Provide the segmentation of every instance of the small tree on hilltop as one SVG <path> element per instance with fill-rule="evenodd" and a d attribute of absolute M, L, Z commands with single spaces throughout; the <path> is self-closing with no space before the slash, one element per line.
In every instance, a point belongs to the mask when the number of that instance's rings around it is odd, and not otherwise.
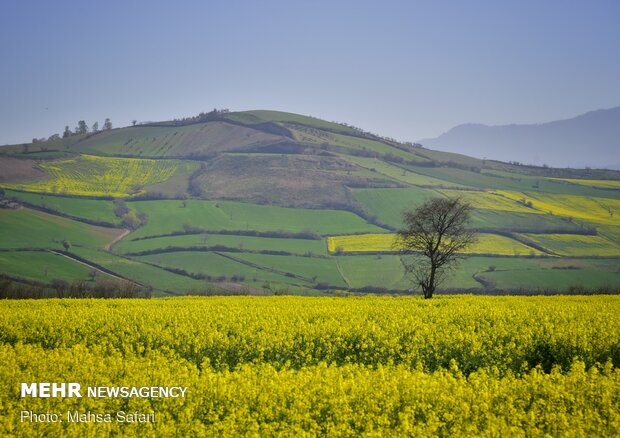
<path fill-rule="evenodd" d="M 78 125 L 75 130 L 75 133 L 78 134 L 84 134 L 88 133 L 88 127 L 85 121 L 84 120 L 80 120 L 79 122 L 78 120 Z"/>
<path fill-rule="evenodd" d="M 457 265 L 465 250 L 477 241 L 475 232 L 467 228 L 471 219 L 471 206 L 460 198 L 434 198 L 427 201 L 415 209 L 404 212 L 403 216 L 405 227 L 399 231 L 394 245 L 396 249 L 413 256 L 411 262 L 406 265 L 407 270 L 421 289 L 425 298 L 431 298 L 437 287 L 445 277 L 449 269 Z"/>

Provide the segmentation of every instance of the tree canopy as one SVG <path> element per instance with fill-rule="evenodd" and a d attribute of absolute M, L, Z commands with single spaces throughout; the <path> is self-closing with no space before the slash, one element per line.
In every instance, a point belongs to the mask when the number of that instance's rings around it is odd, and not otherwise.
<path fill-rule="evenodd" d="M 404 228 L 398 231 L 395 247 L 404 253 L 414 255 L 411 261 L 407 266 L 407 270 L 412 274 L 417 286 L 421 287 L 425 298 L 431 298 L 437 287 L 442 281 L 450 268 L 456 265 L 466 249 L 476 242 L 476 233 L 468 228 L 471 218 L 471 205 L 465 202 L 460 198 L 434 198 L 427 201 L 416 208 L 403 213 Z"/>

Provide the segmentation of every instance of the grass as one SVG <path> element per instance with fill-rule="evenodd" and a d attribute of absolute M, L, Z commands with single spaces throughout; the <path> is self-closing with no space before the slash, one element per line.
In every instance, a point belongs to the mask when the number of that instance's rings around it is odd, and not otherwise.
<path fill-rule="evenodd" d="M 452 187 L 459 186 L 450 182 L 413 172 L 407 168 L 380 160 L 375 158 L 351 156 L 346 156 L 346 160 L 359 166 L 373 171 L 382 176 L 387 177 L 402 183 L 419 186 L 448 187 Z"/>
<path fill-rule="evenodd" d="M 130 252 L 137 252 L 171 247 L 182 247 L 186 248 L 212 246 L 223 246 L 248 251 L 286 251 L 295 254 L 302 255 L 309 252 L 318 255 L 327 255 L 326 244 L 323 240 L 315 240 L 284 238 L 272 238 L 232 235 L 210 234 L 209 233 L 165 237 L 133 241 L 125 239 L 114 248 L 121 253 Z"/>
<path fill-rule="evenodd" d="M 0 209 L 0 229 L 2 229 L 2 238 L 0 242 L 0 248 L 12 249 L 23 248 L 40 248 L 63 249 L 63 240 L 69 241 L 72 246 L 95 247 L 102 247 L 120 234 L 122 230 L 92 226 L 76 221 L 28 209 L 24 208 L 16 210 L 8 210 Z"/>
<path fill-rule="evenodd" d="M 411 209 L 432 198 L 443 196 L 434 190 L 418 188 L 397 188 L 385 189 L 381 188 L 379 189 L 352 189 L 354 199 L 362 205 L 367 210 L 369 214 L 375 216 L 382 222 L 394 227 L 399 228 L 403 226 L 402 222 L 403 212 L 407 209 Z"/>
<path fill-rule="evenodd" d="M 206 155 L 211 153 L 257 145 L 273 143 L 282 140 L 279 136 L 255 130 L 250 127 L 244 127 L 222 122 L 209 122 L 176 127 L 146 126 L 129 127 L 97 134 L 82 142 L 76 147 L 79 151 L 99 155 L 117 155 L 147 157 L 188 157 Z"/>
<path fill-rule="evenodd" d="M 120 224 L 120 219 L 114 214 L 114 203 L 111 201 L 55 196 L 23 192 L 19 192 L 7 190 L 6 195 L 17 200 L 75 217 L 93 221 L 105 222 L 115 224 Z"/>
<path fill-rule="evenodd" d="M 54 279 L 61 279 L 70 282 L 76 280 L 85 280 L 89 278 L 88 275 L 92 269 L 82 264 L 60 255 L 48 252 L 22 251 L 2 251 L 0 254 L 0 271 L 6 274 L 24 279 L 38 281 L 47 283 Z"/>
<path fill-rule="evenodd" d="M 404 267 L 399 256 L 393 255 L 374 255 L 348 256 L 338 257 L 336 262 L 342 276 L 350 288 L 361 288 L 367 286 L 372 286 L 390 289 L 406 289 L 411 287 L 404 277 L 405 273 Z"/>
<path fill-rule="evenodd" d="M 263 282 L 272 282 L 276 284 L 290 283 L 293 282 L 310 284 L 301 280 L 291 278 L 279 273 L 251 266 L 220 255 L 212 252 L 177 252 L 172 253 L 158 254 L 138 257 L 137 259 L 149 262 L 161 266 L 170 268 L 183 269 L 193 274 L 201 274 L 207 276 L 212 276 L 214 280 L 221 276 L 223 276 L 229 279 L 234 276 L 240 277 L 244 276 L 244 282 L 260 290 Z M 207 282 L 203 280 L 202 285 L 206 286 Z M 240 256 L 235 253 L 235 257 Z"/>
<path fill-rule="evenodd" d="M 132 280 L 146 286 L 150 286 L 154 289 L 160 291 L 169 291 L 177 293 L 182 293 L 192 289 L 204 289 L 208 287 L 208 282 L 197 280 L 191 278 L 166 271 L 157 267 L 142 263 L 138 260 L 130 259 L 122 257 L 106 252 L 89 248 L 83 248 L 77 247 L 71 249 L 71 252 L 89 261 L 97 264 L 121 276 Z"/>
<path fill-rule="evenodd" d="M 154 160 L 127 158 L 114 158 L 82 155 L 78 158 L 67 160 L 41 163 L 40 167 L 47 171 L 51 176 L 51 180 L 20 184 L 4 184 L 5 188 L 20 190 L 29 192 L 63 194 L 86 196 L 124 197 L 143 193 L 146 185 L 163 182 L 179 171 L 189 172 L 194 165 L 187 165 L 175 160 Z"/>
<path fill-rule="evenodd" d="M 187 200 L 184 208 L 182 201 L 138 201 L 129 203 L 129 206 L 145 213 L 148 218 L 148 224 L 133 233 L 129 238 L 183 231 L 185 225 L 206 230 L 233 230 L 266 232 L 267 231 L 296 233 L 309 231 L 323 235 L 378 231 L 382 229 L 368 223 L 360 217 L 350 212 L 334 210 L 322 210 L 287 208 L 235 202 Z"/>
<path fill-rule="evenodd" d="M 316 128 L 330 131 L 339 132 L 346 134 L 355 134 L 359 132 L 352 128 L 338 123 L 330 122 L 310 116 L 305 116 L 292 113 L 267 110 L 251 110 L 253 111 L 236 112 L 225 115 L 229 119 L 252 125 L 267 122 L 280 122 L 297 123 Z"/>
<path fill-rule="evenodd" d="M 582 225 L 563 217 L 537 213 L 523 213 L 504 211 L 499 211 L 488 209 L 482 209 L 472 211 L 472 228 L 490 230 L 539 233 L 552 232 L 567 232 L 578 233 L 585 230 Z"/>
<path fill-rule="evenodd" d="M 594 236 L 588 235 L 558 234 L 523 234 L 524 237 L 560 255 L 565 256 L 620 256 L 620 247 L 618 243 L 599 235 Z"/>
<path fill-rule="evenodd" d="M 611 272 L 593 269 L 555 270 L 542 269 L 520 270 L 510 269 L 512 270 L 489 272 L 480 274 L 485 280 L 492 283 L 496 288 L 503 289 L 519 289 L 532 292 L 548 290 L 553 290 L 564 291 L 574 286 L 582 286 L 587 289 L 609 286 L 616 288 L 620 287 L 620 273 L 616 272 Z"/>
<path fill-rule="evenodd" d="M 339 272 L 334 259 L 324 259 L 294 256 L 265 255 L 261 254 L 235 254 L 234 257 L 247 262 L 254 263 L 267 268 L 298 275 L 310 280 L 311 283 L 328 283 L 329 285 L 345 287 L 346 285 Z"/>

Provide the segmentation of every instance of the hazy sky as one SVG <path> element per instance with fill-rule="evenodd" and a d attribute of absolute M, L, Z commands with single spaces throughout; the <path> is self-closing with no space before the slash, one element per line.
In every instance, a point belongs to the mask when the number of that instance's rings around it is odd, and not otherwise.
<path fill-rule="evenodd" d="M 234 110 L 269 109 L 289 111 L 347 123 L 402 140 L 414 140 L 437 135 L 464 121 L 492 124 L 541 122 L 574 116 L 590 110 L 620 106 L 620 1 L 475 1 L 232 1 L 52 1 L 0 0 L 0 144 L 21 142 L 63 131 L 65 124 L 73 128 L 81 118 L 90 123 L 110 117 L 116 127 L 132 121 L 160 120 L 192 115 L 216 107 Z"/>

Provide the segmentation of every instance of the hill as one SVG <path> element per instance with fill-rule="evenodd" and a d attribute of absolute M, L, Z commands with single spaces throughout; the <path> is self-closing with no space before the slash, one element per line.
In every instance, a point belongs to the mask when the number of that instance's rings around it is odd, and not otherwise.
<path fill-rule="evenodd" d="M 215 111 L 188 118 L 131 126 L 53 140 L 0 148 L 0 187 L 4 198 L 0 203 L 0 230 L 9 237 L 0 242 L 0 272 L 15 280 L 45 285 L 57 279 L 91 281 L 95 274 L 120 277 L 153 288 L 156 292 L 176 294 L 199 290 L 274 293 L 281 290 L 313 294 L 331 290 L 408 290 L 410 286 L 401 257 L 391 250 L 392 233 L 401 226 L 402 212 L 432 197 L 462 196 L 475 207 L 472 226 L 482 234 L 478 247 L 444 287 L 451 290 L 477 290 L 482 292 L 564 290 L 570 287 L 620 287 L 620 172 L 606 170 L 550 168 L 512 164 L 428 149 L 416 144 L 405 144 L 349 126 L 300 115 L 271 111 Z"/>
<path fill-rule="evenodd" d="M 539 165 L 545 164 L 556 167 L 571 167 L 582 168 L 588 166 L 592 167 L 620 169 L 620 142 L 620 107 L 594 111 L 569 119 L 540 124 L 491 126 L 479 124 L 465 124 L 457 126 L 437 138 L 421 140 L 421 143 L 430 148 L 462 153 L 474 156 L 497 160 L 514 161 Z"/>

